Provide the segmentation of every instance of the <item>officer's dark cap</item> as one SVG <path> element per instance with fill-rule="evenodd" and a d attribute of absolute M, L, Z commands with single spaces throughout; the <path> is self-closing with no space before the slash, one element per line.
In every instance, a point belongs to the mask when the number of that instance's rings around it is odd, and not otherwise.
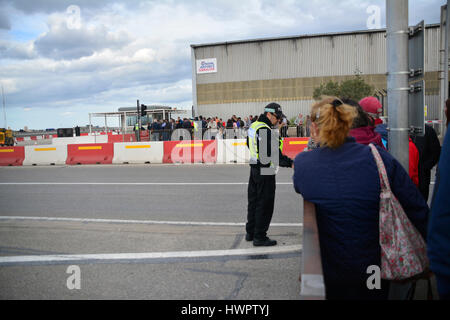
<path fill-rule="evenodd" d="M 270 112 L 274 114 L 279 119 L 281 119 L 283 117 L 285 117 L 283 113 L 282 112 L 281 107 L 279 104 L 275 103 L 271 103 L 266 106 L 264 111 L 266 112 Z"/>

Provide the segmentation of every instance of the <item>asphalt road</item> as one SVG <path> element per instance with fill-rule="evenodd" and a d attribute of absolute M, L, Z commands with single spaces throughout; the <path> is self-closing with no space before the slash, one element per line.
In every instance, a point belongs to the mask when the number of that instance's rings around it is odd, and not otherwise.
<path fill-rule="evenodd" d="M 248 165 L 98 165 L 90 166 L 0 167 L 0 299 L 273 299 L 299 299 L 300 285 L 298 279 L 301 263 L 301 197 L 294 192 L 291 181 L 292 169 L 282 169 L 278 172 L 275 210 L 269 235 L 280 243 L 274 248 L 254 248 L 251 243 L 245 241 L 246 193 L 249 169 Z M 79 266 L 80 289 L 71 287 L 72 273 L 66 273 L 71 265 Z"/>

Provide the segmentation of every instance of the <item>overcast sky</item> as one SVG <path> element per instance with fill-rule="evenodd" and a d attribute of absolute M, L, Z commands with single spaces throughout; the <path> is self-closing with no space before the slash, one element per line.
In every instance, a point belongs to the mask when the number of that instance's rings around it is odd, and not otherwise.
<path fill-rule="evenodd" d="M 376 21 L 369 19 L 373 11 L 367 9 L 372 6 L 379 6 L 381 15 L 380 27 L 385 28 L 385 0 L 141 0 L 114 1 L 100 0 L 0 0 L 0 83 L 4 90 L 7 126 L 17 130 L 27 126 L 31 129 L 83 126 L 89 123 L 89 112 L 105 112 L 116 111 L 120 107 L 135 107 L 137 99 L 146 104 L 161 104 L 190 110 L 192 103 L 192 86 L 190 45 L 195 44 L 248 39 L 368 29 Z M 426 24 L 439 23 L 441 5 L 446 4 L 446 0 L 409 0 L 409 21 L 412 26 L 424 18 Z M 1 104 L 0 128 L 5 125 L 4 109 Z M 103 125 L 104 119 L 95 119 L 94 124 Z"/>

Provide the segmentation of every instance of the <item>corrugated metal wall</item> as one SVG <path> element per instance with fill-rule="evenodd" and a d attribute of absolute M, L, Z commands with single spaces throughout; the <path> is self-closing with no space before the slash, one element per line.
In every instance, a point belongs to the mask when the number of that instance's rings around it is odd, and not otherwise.
<path fill-rule="evenodd" d="M 199 46 L 194 46 L 195 59 L 217 58 L 217 73 L 195 74 L 199 101 L 198 108 L 199 113 L 206 116 L 220 116 L 228 118 L 233 114 L 244 115 L 259 113 L 266 102 L 280 99 L 281 90 L 275 90 L 273 85 L 267 90 L 263 87 L 268 83 L 274 83 L 273 79 L 283 79 L 287 84 L 291 82 L 285 79 L 295 79 L 295 83 L 311 83 L 315 86 L 318 79 L 325 77 L 349 76 L 359 72 L 366 77 L 379 80 L 380 76 L 386 74 L 386 45 L 385 32 L 380 30 L 371 32 L 276 39 L 235 43 Z M 426 27 L 425 38 L 425 69 L 428 73 L 426 88 L 434 88 L 426 99 L 428 106 L 428 119 L 437 119 L 439 99 L 435 98 L 438 78 L 440 33 L 439 26 Z M 290 84 L 284 91 L 291 90 L 293 99 L 281 100 L 281 105 L 290 110 L 284 113 L 289 117 L 300 113 L 307 113 L 311 102 L 310 90 L 293 89 Z"/>
<path fill-rule="evenodd" d="M 308 77 L 313 77 L 345 75 L 352 75 L 358 70 L 365 74 L 377 74 L 386 72 L 384 32 L 376 32 L 372 33 L 338 36 L 331 36 L 285 40 L 277 40 L 201 47 L 195 49 L 195 59 L 217 58 L 218 73 L 214 73 L 197 75 L 197 84 L 257 80 L 263 80 Z"/>

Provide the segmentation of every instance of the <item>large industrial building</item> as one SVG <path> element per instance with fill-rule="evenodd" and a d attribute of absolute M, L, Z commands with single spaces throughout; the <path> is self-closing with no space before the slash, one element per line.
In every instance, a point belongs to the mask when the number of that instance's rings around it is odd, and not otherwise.
<path fill-rule="evenodd" d="M 250 115 L 260 114 L 267 103 L 272 101 L 280 103 L 286 116 L 290 118 L 302 113 L 307 115 L 313 102 L 313 92 L 316 87 L 331 80 L 336 81 L 348 80 L 358 74 L 367 82 L 381 92 L 387 87 L 386 29 L 360 31 L 250 40 L 191 45 L 193 77 L 193 102 L 196 115 L 215 116 L 227 119 L 234 115 L 242 117 Z M 440 59 L 440 24 L 425 26 L 425 102 L 427 106 L 426 120 L 439 119 Z"/>

